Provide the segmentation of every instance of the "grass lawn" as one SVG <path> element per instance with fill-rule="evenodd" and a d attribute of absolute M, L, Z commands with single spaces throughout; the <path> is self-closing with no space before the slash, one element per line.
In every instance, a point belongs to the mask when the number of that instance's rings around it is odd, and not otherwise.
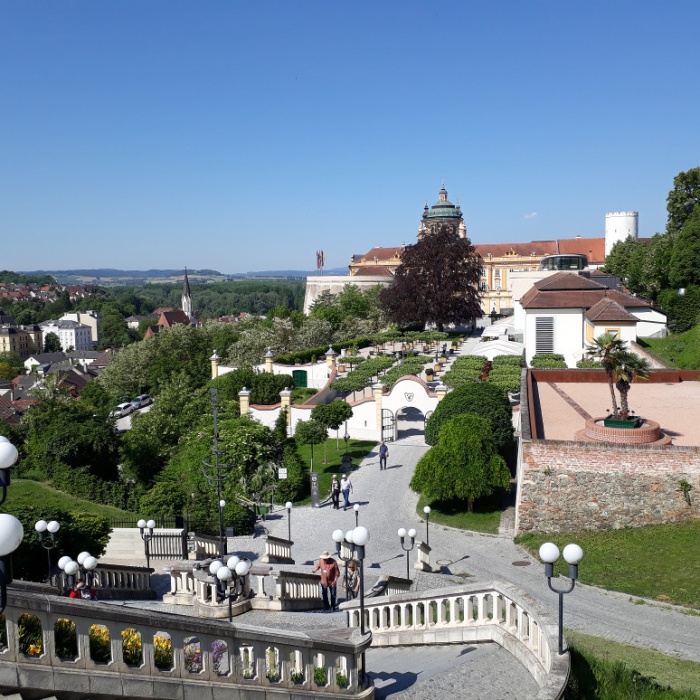
<path fill-rule="evenodd" d="M 645 338 L 643 345 L 649 349 L 654 355 L 670 366 L 683 369 L 700 369 L 700 324 L 683 333 L 673 334 L 665 338 Z"/>
<path fill-rule="evenodd" d="M 329 438 L 324 444 L 313 446 L 314 462 L 314 469 L 319 475 L 319 493 L 322 500 L 329 494 L 333 474 L 342 475 L 342 458 L 345 454 L 345 443 L 341 437 L 336 448 L 336 438 Z M 362 461 L 369 453 L 378 448 L 378 443 L 373 441 L 348 440 L 348 453 L 352 459 L 353 468 L 357 468 Z M 310 465 L 311 457 L 311 445 L 299 446 L 298 451 L 302 460 L 305 465 Z M 297 505 L 304 505 L 312 502 L 310 497 L 297 503 Z"/>
<path fill-rule="evenodd" d="M 567 630 L 566 637 L 572 648 L 572 678 L 569 683 L 572 700 L 587 698 L 608 698 L 656 700 L 700 700 L 700 664 L 668 656 L 661 653 Z M 614 672 L 613 668 L 615 663 L 623 663 L 631 673 Z M 672 691 L 653 689 L 653 681 L 663 687 L 670 686 Z M 644 678 L 634 680 L 635 671 Z M 652 683 L 645 683 L 643 679 L 650 679 Z M 630 690 L 628 684 L 634 685 Z"/>
<path fill-rule="evenodd" d="M 417 514 L 422 520 L 425 516 L 422 508 L 427 505 L 431 506 L 430 524 L 444 525 L 472 531 L 497 534 L 499 527 L 502 510 L 502 495 L 499 491 L 491 497 L 475 500 L 473 512 L 467 512 L 467 501 L 429 502 L 421 495 L 417 508 Z"/>
<path fill-rule="evenodd" d="M 680 523 L 603 531 L 584 531 L 565 534 L 545 535 L 523 535 L 516 538 L 516 542 L 523 545 L 535 555 L 543 542 L 552 541 L 561 548 L 572 541 L 579 544 L 585 553 L 579 568 L 579 577 L 582 582 L 633 595 L 696 608 L 700 608 L 700 587 L 697 582 L 700 569 L 700 520 Z M 566 575 L 567 566 L 561 556 L 556 571 Z"/>
<path fill-rule="evenodd" d="M 66 511 L 77 512 L 87 512 L 96 514 L 106 518 L 130 518 L 136 515 L 115 507 L 93 503 L 62 492 L 44 483 L 30 480 L 13 479 L 8 491 L 8 498 L 2 508 L 4 512 L 13 513 L 13 507 L 32 507 L 37 509 L 37 518 L 41 517 L 41 509 L 59 508 Z"/>

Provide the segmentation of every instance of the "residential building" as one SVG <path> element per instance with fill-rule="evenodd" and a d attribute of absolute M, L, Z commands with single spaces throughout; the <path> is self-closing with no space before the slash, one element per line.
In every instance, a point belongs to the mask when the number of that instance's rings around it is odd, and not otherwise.
<path fill-rule="evenodd" d="M 50 320 L 39 324 L 45 337 L 50 333 L 57 335 L 63 351 L 74 350 L 89 350 L 93 348 L 92 333 L 91 328 L 87 326 L 71 320 Z"/>
<path fill-rule="evenodd" d="M 62 314 L 59 320 L 69 320 L 89 327 L 91 331 L 91 339 L 95 346 L 99 343 L 98 327 L 100 316 L 96 311 L 89 310 Z"/>

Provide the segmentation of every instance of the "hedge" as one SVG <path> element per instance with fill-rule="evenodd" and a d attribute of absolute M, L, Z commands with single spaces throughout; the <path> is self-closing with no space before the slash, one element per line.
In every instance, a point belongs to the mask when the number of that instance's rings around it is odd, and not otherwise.
<path fill-rule="evenodd" d="M 552 368 L 567 368 L 567 365 L 564 359 L 563 355 L 554 353 L 548 354 L 543 353 L 534 355 L 531 361 L 530 366 L 533 368 L 540 368 L 545 369 Z"/>
<path fill-rule="evenodd" d="M 602 363 L 600 361 L 589 359 L 582 359 L 577 362 L 576 365 L 578 368 L 595 369 L 603 369 Z"/>
<path fill-rule="evenodd" d="M 493 358 L 492 365 L 494 368 L 499 367 L 516 367 L 521 368 L 525 366 L 525 362 L 523 356 L 498 355 Z"/>

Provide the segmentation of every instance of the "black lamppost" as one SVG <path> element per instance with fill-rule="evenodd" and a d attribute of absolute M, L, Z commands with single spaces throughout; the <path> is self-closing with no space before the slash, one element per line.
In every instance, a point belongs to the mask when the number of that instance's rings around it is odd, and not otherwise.
<path fill-rule="evenodd" d="M 213 561 L 209 568 L 209 573 L 217 578 L 217 592 L 221 600 L 228 599 L 228 611 L 229 622 L 232 622 L 232 608 L 233 602 L 239 598 L 245 591 L 245 586 L 246 578 L 252 567 L 252 562 L 245 558 L 242 559 L 234 554 L 225 564 L 219 560 Z"/>
<path fill-rule="evenodd" d="M 217 404 L 218 392 L 216 388 L 211 388 L 211 397 L 213 409 L 213 442 L 211 451 L 214 457 L 213 465 L 203 460 L 203 474 L 207 480 L 210 486 L 216 486 L 217 502 L 221 504 L 221 491 L 223 482 L 231 477 L 231 464 L 220 463 L 219 459 L 223 452 L 219 447 L 218 422 L 218 409 Z M 224 537 L 222 508 L 219 505 L 219 555 L 222 559 L 225 555 L 225 541 Z"/>
<path fill-rule="evenodd" d="M 554 574 L 554 564 L 559 557 L 559 549 L 554 543 L 548 542 L 542 545 L 539 550 L 539 555 L 541 559 L 545 564 L 545 572 L 550 590 L 557 593 L 559 597 L 559 655 L 564 654 L 563 643 L 563 598 L 565 594 L 572 592 L 575 586 L 575 582 L 578 577 L 578 564 L 583 557 L 583 550 L 578 544 L 569 544 L 564 548 L 563 553 L 564 558 L 569 565 L 569 572 L 570 586 L 566 589 L 557 589 L 552 586 L 551 579 Z"/>
<path fill-rule="evenodd" d="M 348 445 L 350 437 L 350 436 L 347 429 L 347 423 L 346 421 L 344 438 L 345 444 L 345 453 L 347 456 L 348 452 Z"/>
<path fill-rule="evenodd" d="M 98 563 L 97 559 L 88 552 L 84 551 L 79 554 L 77 558 L 77 564 L 81 567 L 85 581 L 88 587 L 92 587 L 94 580 L 94 571 Z"/>
<path fill-rule="evenodd" d="M 220 498 L 219 503 L 219 520 L 220 542 L 220 555 L 223 556 L 227 553 L 227 539 L 225 535 L 224 520 L 224 509 L 226 505 L 226 501 Z"/>
<path fill-rule="evenodd" d="M 291 548 L 291 515 L 293 504 L 290 500 L 284 505 L 287 511 L 288 531 L 288 540 Z"/>
<path fill-rule="evenodd" d="M 426 545 L 429 546 L 429 519 L 431 511 L 430 507 L 426 505 L 423 510 L 426 520 Z"/>
<path fill-rule="evenodd" d="M 355 513 L 355 526 L 357 527 L 359 524 L 359 513 L 360 507 L 358 503 L 354 504 L 353 509 Z"/>
<path fill-rule="evenodd" d="M 94 575 L 93 572 L 98 563 L 97 559 L 85 551 L 79 554 L 76 561 L 72 560 L 69 556 L 64 556 L 59 559 L 58 566 L 64 573 L 67 578 L 66 582 L 71 589 L 75 584 L 75 577 L 79 574 L 83 577 L 88 587 L 92 587 Z"/>
<path fill-rule="evenodd" d="M 0 615 L 4 610 L 7 602 L 6 587 L 12 583 L 12 562 L 11 555 L 20 545 L 24 536 L 24 530 L 22 524 L 15 516 L 3 513 L 0 517 Z M 10 483 L 10 469 L 15 463 L 18 457 L 18 450 L 4 436 L 0 436 L 0 485 L 2 492 L 0 504 L 5 502 L 7 494 L 7 488 Z"/>
<path fill-rule="evenodd" d="M 363 637 L 365 633 L 365 612 L 364 571 L 365 545 L 369 542 L 370 538 L 369 530 L 363 526 L 358 526 L 344 534 L 342 530 L 335 530 L 331 536 L 336 544 L 336 556 L 346 563 L 346 588 L 347 586 L 347 562 L 356 557 L 359 563 L 360 583 L 360 630 Z M 351 549 L 352 553 L 351 557 L 346 558 L 341 555 L 341 544 L 344 541 L 351 545 Z M 362 669 L 360 681 L 363 682 L 366 673 L 365 656 L 363 651 L 362 658 Z"/>
<path fill-rule="evenodd" d="M 43 547 L 47 551 L 48 565 L 47 580 L 50 580 L 51 574 L 51 550 L 57 545 L 55 535 L 60 528 L 60 524 L 54 520 L 47 523 L 45 520 L 38 520 L 35 525 L 35 529 L 39 536 L 40 542 Z M 45 532 L 49 532 L 49 537 L 45 537 Z"/>
<path fill-rule="evenodd" d="M 413 549 L 415 544 L 416 530 L 412 528 L 407 532 L 405 528 L 401 528 L 397 531 L 400 538 L 402 548 L 406 553 L 407 578 L 410 582 L 410 569 L 409 554 Z M 405 541 L 407 534 L 410 539 L 410 547 L 405 547 Z"/>
<path fill-rule="evenodd" d="M 154 531 L 156 524 L 154 520 L 148 520 L 140 519 L 137 524 L 140 532 L 140 535 L 144 543 L 146 562 L 147 568 L 150 568 L 150 542 L 154 535 Z"/>

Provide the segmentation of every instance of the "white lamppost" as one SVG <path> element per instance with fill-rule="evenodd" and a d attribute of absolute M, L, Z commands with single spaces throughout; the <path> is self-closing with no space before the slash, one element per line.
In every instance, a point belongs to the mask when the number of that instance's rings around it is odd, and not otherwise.
<path fill-rule="evenodd" d="M 292 501 L 286 501 L 285 507 L 287 511 L 288 529 L 288 540 L 290 543 L 290 549 L 291 547 L 291 513 L 293 505 Z"/>
<path fill-rule="evenodd" d="M 11 554 L 18 548 L 22 541 L 24 536 L 24 530 L 20 521 L 12 515 L 4 513 L 0 515 L 0 615 L 4 611 L 7 601 L 6 592 L 6 588 L 12 581 L 12 565 Z M 2 467 L 2 473 L 6 472 L 7 467 Z M 3 484 L 3 494 L 4 494 L 6 484 Z"/>
<path fill-rule="evenodd" d="M 154 530 L 156 526 L 156 522 L 152 519 L 147 521 L 145 519 L 141 519 L 137 522 L 137 526 L 139 529 L 141 538 L 144 541 L 145 553 L 147 568 L 150 568 L 150 542 L 154 535 Z"/>
<path fill-rule="evenodd" d="M 50 580 L 51 574 L 51 551 L 56 545 L 56 540 L 55 536 L 60 528 L 60 524 L 54 520 L 47 523 L 46 521 L 42 519 L 36 522 L 35 527 L 36 532 L 38 533 L 41 545 L 47 550 L 48 566 L 47 580 Z M 45 537 L 45 532 L 49 532 L 49 537 Z"/>
<path fill-rule="evenodd" d="M 217 578 L 217 591 L 222 598 L 228 598 L 229 618 L 230 623 L 232 620 L 232 607 L 233 601 L 239 598 L 245 591 L 245 584 L 246 578 L 252 567 L 252 562 L 245 558 L 240 558 L 235 555 L 230 557 L 225 565 L 219 560 L 213 561 L 209 568 L 209 573 Z"/>
<path fill-rule="evenodd" d="M 78 565 L 82 568 L 86 583 L 90 587 L 92 587 L 94 575 L 93 573 L 98 563 L 96 558 L 86 551 L 83 551 L 78 555 L 77 560 Z"/>
<path fill-rule="evenodd" d="M 569 565 L 569 572 L 570 584 L 569 588 L 560 590 L 553 587 L 551 580 L 554 574 L 554 564 L 559 558 L 559 549 L 554 543 L 548 542 L 541 545 L 539 552 L 540 559 L 545 563 L 545 576 L 547 577 L 548 585 L 551 590 L 559 595 L 559 654 L 563 655 L 563 596 L 573 590 L 575 586 L 575 582 L 578 577 L 578 565 L 583 557 L 583 550 L 578 544 L 569 544 L 564 548 L 563 553 L 564 558 Z"/>
<path fill-rule="evenodd" d="M 410 569 L 409 554 L 413 549 L 415 544 L 416 530 L 412 528 L 407 532 L 405 528 L 401 528 L 397 531 L 400 538 L 402 548 L 406 553 L 407 579 L 410 584 Z M 405 539 L 407 535 L 410 539 L 410 546 L 405 546 Z"/>
<path fill-rule="evenodd" d="M 426 505 L 423 509 L 424 515 L 425 513 L 426 525 L 426 545 L 429 546 L 429 521 L 431 510 L 430 506 Z"/>
<path fill-rule="evenodd" d="M 353 509 L 355 513 L 355 526 L 357 527 L 359 524 L 359 514 L 360 506 L 357 502 L 355 505 L 354 503 Z"/>

